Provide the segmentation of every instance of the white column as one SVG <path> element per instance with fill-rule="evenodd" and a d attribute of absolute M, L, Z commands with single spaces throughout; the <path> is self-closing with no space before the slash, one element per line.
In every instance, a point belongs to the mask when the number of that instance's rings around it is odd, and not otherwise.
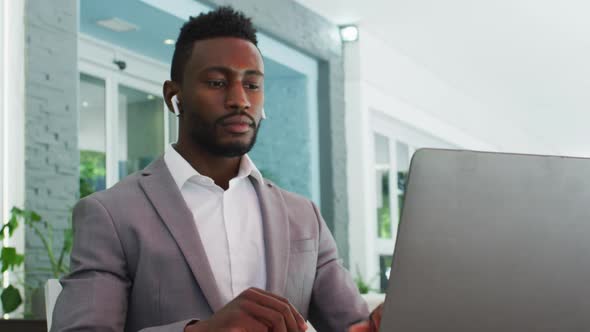
<path fill-rule="evenodd" d="M 360 69 L 360 55 L 361 40 L 344 44 L 346 114 L 347 173 L 349 220 L 349 242 L 350 272 L 357 278 L 357 267 L 365 281 L 370 281 L 378 272 L 378 260 L 376 260 L 375 249 L 376 229 L 374 197 L 374 171 L 374 157 L 372 151 L 372 135 L 369 122 L 369 110 L 362 94 L 362 79 Z"/>
<path fill-rule="evenodd" d="M 7 222 L 11 208 L 15 206 L 24 207 L 24 168 L 25 112 L 24 85 L 25 80 L 24 71 L 25 56 L 24 9 L 24 0 L 0 0 L 0 203 L 0 215 L 2 224 Z M 5 239 L 4 244 L 16 247 L 18 252 L 24 252 L 24 225 L 21 225 L 10 239 Z M 6 274 L 3 282 L 8 283 L 10 277 Z"/>

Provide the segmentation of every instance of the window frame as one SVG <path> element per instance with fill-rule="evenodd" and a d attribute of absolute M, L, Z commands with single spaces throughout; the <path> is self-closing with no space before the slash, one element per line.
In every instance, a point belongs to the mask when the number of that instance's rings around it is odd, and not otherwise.
<path fill-rule="evenodd" d="M 377 111 L 372 111 L 369 120 L 370 139 L 368 148 L 370 156 L 370 176 L 368 177 L 370 185 L 370 200 L 372 204 L 371 213 L 368 217 L 370 221 L 366 223 L 373 243 L 368 249 L 371 258 L 364 269 L 368 272 L 364 274 L 371 283 L 373 289 L 380 290 L 380 278 L 370 277 L 380 275 L 380 257 L 393 255 L 396 241 L 399 222 L 397 176 L 398 168 L 397 147 L 399 142 L 408 146 L 408 170 L 411 163 L 411 158 L 414 152 L 422 147 L 437 148 L 457 148 L 455 145 L 433 135 L 427 133 Z M 376 163 L 375 146 L 375 135 L 380 135 L 388 139 L 389 164 L 389 190 L 390 218 L 392 227 L 391 232 L 391 238 L 380 238 L 378 234 L 377 209 L 376 205 L 377 201 L 377 169 L 383 166 Z"/>

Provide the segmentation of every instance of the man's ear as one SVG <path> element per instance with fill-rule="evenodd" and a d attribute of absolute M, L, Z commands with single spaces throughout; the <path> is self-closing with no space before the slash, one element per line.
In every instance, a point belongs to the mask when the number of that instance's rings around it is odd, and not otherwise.
<path fill-rule="evenodd" d="M 163 85 L 163 94 L 165 102 L 169 110 L 169 111 L 174 113 L 174 107 L 172 99 L 176 94 L 180 103 L 181 99 L 180 94 L 180 88 L 179 84 L 173 81 L 167 80 L 166 80 Z M 180 112 L 182 109 L 179 104 L 178 108 Z"/>

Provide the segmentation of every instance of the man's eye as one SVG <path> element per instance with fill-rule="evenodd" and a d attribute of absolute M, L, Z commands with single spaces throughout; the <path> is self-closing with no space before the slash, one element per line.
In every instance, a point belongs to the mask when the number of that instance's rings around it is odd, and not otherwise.
<path fill-rule="evenodd" d="M 212 88 L 221 88 L 226 86 L 225 82 L 220 80 L 209 80 L 211 81 L 207 81 L 208 86 Z"/>
<path fill-rule="evenodd" d="M 258 84 L 250 83 L 245 83 L 244 85 L 247 89 L 252 90 L 258 90 L 260 86 Z"/>

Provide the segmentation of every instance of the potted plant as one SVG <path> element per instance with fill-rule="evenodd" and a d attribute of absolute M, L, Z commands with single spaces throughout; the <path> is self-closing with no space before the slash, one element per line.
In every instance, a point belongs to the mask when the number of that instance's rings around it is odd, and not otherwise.
<path fill-rule="evenodd" d="M 57 255 L 54 249 L 54 230 L 53 226 L 44 220 L 40 215 L 33 211 L 13 207 L 11 211 L 9 221 L 0 228 L 0 240 L 3 240 L 5 236 L 11 237 L 15 230 L 22 224 L 30 228 L 36 236 L 38 236 L 48 256 L 49 266 L 35 268 L 33 272 L 42 272 L 50 275 L 55 278 L 63 276 L 69 269 L 66 255 L 70 254 L 73 239 L 72 234 L 72 229 L 69 227 L 63 230 L 63 242 Z M 17 252 L 16 248 L 7 246 L 2 246 L 0 257 L 0 261 L 2 268 L 0 278 L 3 282 L 0 286 L 0 297 L 3 313 L 6 314 L 16 311 L 24 302 L 19 288 L 24 288 L 30 290 L 35 289 L 39 285 L 29 285 L 25 283 L 23 273 L 19 268 L 24 263 L 25 255 Z M 7 270 L 17 277 L 15 282 L 11 282 L 8 286 L 4 287 L 3 275 Z M 25 312 L 25 317 L 30 316 Z"/>
<path fill-rule="evenodd" d="M 379 290 L 370 286 L 380 275 L 375 276 L 372 280 L 366 281 L 360 272 L 360 271 L 357 265 L 356 270 L 356 276 L 354 280 L 361 295 L 364 298 L 368 305 L 370 310 L 372 310 L 384 301 L 385 297 L 385 294 L 379 292 Z"/>

